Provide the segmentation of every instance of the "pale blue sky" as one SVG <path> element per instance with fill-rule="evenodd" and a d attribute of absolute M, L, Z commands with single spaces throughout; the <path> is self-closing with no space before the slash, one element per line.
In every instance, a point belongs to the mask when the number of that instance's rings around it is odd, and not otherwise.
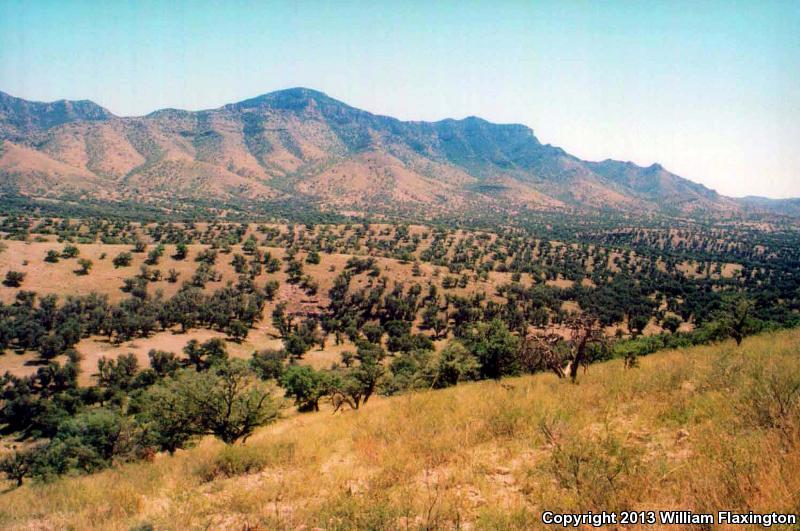
<path fill-rule="evenodd" d="M 539 138 L 589 160 L 615 158 L 647 165 L 657 161 L 674 172 L 730 195 L 800 196 L 800 1 L 551 1 L 547 2 L 479 1 L 320 2 L 168 1 L 0 1 L 0 90 L 31 100 L 91 99 L 120 115 L 140 115 L 165 106 L 192 109 L 211 108 L 278 89 L 299 86 L 313 87 L 359 108 L 404 119 L 427 120 L 477 115 L 493 121 L 523 123 L 532 127 Z"/>

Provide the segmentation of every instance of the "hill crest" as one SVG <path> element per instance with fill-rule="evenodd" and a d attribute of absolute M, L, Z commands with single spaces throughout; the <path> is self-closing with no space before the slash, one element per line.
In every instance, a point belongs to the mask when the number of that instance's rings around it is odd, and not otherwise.
<path fill-rule="evenodd" d="M 560 148 L 540 143 L 531 128 L 520 124 L 495 124 L 475 116 L 431 122 L 404 121 L 363 111 L 310 88 L 296 87 L 264 94 L 214 109 L 195 111 L 164 109 L 139 117 L 119 117 L 91 101 L 32 102 L 0 92 L 0 141 L 13 145 L 15 165 L 0 164 L 0 187 L 10 193 L 55 198 L 74 191 L 94 197 L 143 200 L 252 202 L 268 199 L 300 199 L 339 208 L 389 213 L 400 208 L 461 210 L 472 208 L 531 209 L 608 209 L 627 212 L 728 213 L 756 210 L 792 213 L 797 203 L 756 200 L 735 200 L 667 171 L 659 163 L 647 167 L 608 159 L 598 162 L 583 161 Z M 28 164 L 18 159 L 35 151 L 36 161 Z"/>

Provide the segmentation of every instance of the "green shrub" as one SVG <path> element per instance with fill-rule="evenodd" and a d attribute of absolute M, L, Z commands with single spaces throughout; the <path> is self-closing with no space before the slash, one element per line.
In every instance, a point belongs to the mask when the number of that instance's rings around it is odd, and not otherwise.
<path fill-rule="evenodd" d="M 79 249 L 75 245 L 67 244 L 62 251 L 61 256 L 66 259 L 78 257 L 79 253 Z"/>
<path fill-rule="evenodd" d="M 224 448 L 212 461 L 201 464 L 197 469 L 196 474 L 204 481 L 212 481 L 216 479 L 233 477 L 246 474 L 254 473 L 260 471 L 267 466 L 268 461 L 266 455 L 257 448 L 245 446 L 229 446 Z"/>
<path fill-rule="evenodd" d="M 294 443 L 280 443 L 267 446 L 225 446 L 212 460 L 203 463 L 196 468 L 195 473 L 204 481 L 212 481 L 217 479 L 234 477 L 258 472 L 270 466 L 291 464 L 294 458 L 295 448 Z"/>
<path fill-rule="evenodd" d="M 115 257 L 112 262 L 115 268 L 126 267 L 130 265 L 132 260 L 132 256 L 130 252 L 122 252 Z"/>

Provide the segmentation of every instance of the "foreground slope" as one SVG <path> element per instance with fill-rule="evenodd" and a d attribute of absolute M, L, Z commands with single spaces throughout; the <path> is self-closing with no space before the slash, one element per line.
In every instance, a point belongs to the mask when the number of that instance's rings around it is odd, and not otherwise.
<path fill-rule="evenodd" d="M 626 371 L 619 360 L 592 366 L 575 386 L 545 375 L 467 385 L 370 402 L 363 410 L 332 416 L 329 412 L 293 416 L 258 432 L 243 447 L 226 448 L 210 439 L 194 449 L 156 458 L 153 463 L 127 465 L 92 476 L 24 486 L 0 495 L 0 526 L 10 529 L 209 529 L 296 529 L 305 526 L 335 529 L 430 528 L 526 529 L 540 527 L 540 511 L 658 510 L 800 512 L 800 329 L 748 338 L 738 349 L 733 343 L 658 353 L 641 360 L 641 368 Z M 251 471 L 227 477 L 218 465 L 222 462 L 249 466 Z"/>
<path fill-rule="evenodd" d="M 0 192 L 53 199 L 79 195 L 117 200 L 158 202 L 171 201 L 253 204 L 271 200 L 304 199 L 337 209 L 355 208 L 367 211 L 395 212 L 434 207 L 440 212 L 487 208 L 548 210 L 570 208 L 610 209 L 619 211 L 684 213 L 701 212 L 788 211 L 785 203 L 735 200 L 673 174 L 656 164 L 646 168 L 620 161 L 587 162 L 538 140 L 530 128 L 517 124 L 494 124 L 476 117 L 432 122 L 403 121 L 357 109 L 317 91 L 299 88 L 278 91 L 215 109 L 193 112 L 171 109 L 160 110 L 143 117 L 118 117 L 90 101 L 37 103 L 0 93 L 0 150 L 14 154 L 0 158 Z"/>

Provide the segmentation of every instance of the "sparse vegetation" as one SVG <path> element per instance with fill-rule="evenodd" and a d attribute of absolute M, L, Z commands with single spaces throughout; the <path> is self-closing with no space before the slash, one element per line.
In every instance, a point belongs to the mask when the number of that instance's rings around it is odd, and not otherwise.
<path fill-rule="evenodd" d="M 153 223 L 17 218 L 0 220 L 13 251 L 0 255 L 5 271 L 25 268 L 24 287 L 0 287 L 0 363 L 13 361 L 12 349 L 36 365 L 9 367 L 0 396 L 0 425 L 19 447 L 0 464 L 11 485 L 33 490 L 62 476 L 90 474 L 100 482 L 106 467 L 146 468 L 158 451 L 173 455 L 166 462 L 183 462 L 185 451 L 204 457 L 187 469 L 187 488 L 244 475 L 272 474 L 274 466 L 288 466 L 298 474 L 297 455 L 306 447 L 294 439 L 271 447 L 276 455 L 263 455 L 258 427 L 288 416 L 279 426 L 298 415 L 316 427 L 319 415 L 353 430 L 347 419 L 385 414 L 386 396 L 417 403 L 431 388 L 478 401 L 467 389 L 508 390 L 526 381 L 548 382 L 548 391 L 565 401 L 601 384 L 634 393 L 626 382 L 639 380 L 652 369 L 651 353 L 718 343 L 740 357 L 752 334 L 798 325 L 798 278 L 791 230 L 775 240 L 761 238 L 769 253 L 736 254 L 740 268 L 724 265 L 709 239 L 680 250 L 662 247 L 663 239 L 634 245 L 606 241 L 613 228 L 563 243 L 508 227 L 488 231 L 392 224 L 343 224 Z M 637 499 L 634 487 L 649 478 L 650 459 L 625 426 L 587 432 L 588 412 L 575 417 L 556 410 L 531 413 L 530 395 L 517 405 L 495 394 L 496 404 L 473 405 L 487 418 L 480 421 L 458 408 L 473 423 L 482 423 L 487 447 L 517 451 L 522 440 L 542 439 L 542 455 L 529 470 L 510 474 L 525 499 L 515 501 L 522 523 L 547 499 L 562 508 L 625 507 Z M 432 463 L 413 470 L 398 462 L 391 466 L 425 478 L 413 499 L 407 510 L 446 528 L 462 517 L 480 527 L 509 526 L 483 502 L 464 505 L 463 514 L 430 509 L 461 500 L 439 481 L 439 457 L 417 448 L 418 455 Z M 793 380 L 752 368 L 752 392 L 736 406 L 747 423 L 782 432 L 781 445 L 792 443 Z M 289 523 L 323 524 L 318 515 L 331 514 L 350 522 L 333 497 Z M 67 244 L 54 251 L 56 262 L 35 267 L 36 260 L 52 248 L 54 235 Z M 216 447 L 206 436 L 233 445 L 218 455 L 205 454 Z M 79 269 L 63 257 L 68 244 L 76 247 Z M 262 514 L 257 522 L 268 527 L 290 525 Z M 676 426 L 686 429 L 686 412 L 671 411 Z M 386 509 L 394 526 L 399 509 L 387 498 Z M 439 410 L 434 414 L 459 426 L 463 421 Z M 621 394 L 602 395 L 610 411 Z M 23 233 L 41 241 L 17 242 L 11 235 Z M 433 496 L 424 503 L 415 496 L 430 488 Z M 612 380 L 602 361 L 620 369 Z M 716 377 L 729 380 L 734 363 Z M 360 512 L 375 510 L 376 504 L 363 502 Z M 523 479 L 544 474 L 549 483 Z M 419 427 L 435 448 L 438 439 Z M 544 372 L 532 380 L 512 378 Z M 480 481 L 470 488 L 485 492 Z"/>
<path fill-rule="evenodd" d="M 256 432 L 243 447 L 210 442 L 154 463 L 141 462 L 82 478 L 68 478 L 47 484 L 29 483 L 0 497 L 4 527 L 35 521 L 83 528 L 127 528 L 145 522 L 157 528 L 192 528 L 218 524 L 272 527 L 323 526 L 334 517 L 342 528 L 390 527 L 409 518 L 420 519 L 437 528 L 471 524 L 479 528 L 537 528 L 542 509 L 564 512 L 627 509 L 645 502 L 668 508 L 701 511 L 740 510 L 793 512 L 798 487 L 800 403 L 796 394 L 783 392 L 798 385 L 797 330 L 746 339 L 738 350 L 732 340 L 715 346 L 668 351 L 643 359 L 638 371 L 625 373 L 620 360 L 597 365 L 578 387 L 547 374 L 473 384 L 385 400 L 356 414 L 302 416 Z M 160 503 L 129 502 L 131 491 L 146 500 Z M 129 508 L 100 515 L 100 506 Z"/>

